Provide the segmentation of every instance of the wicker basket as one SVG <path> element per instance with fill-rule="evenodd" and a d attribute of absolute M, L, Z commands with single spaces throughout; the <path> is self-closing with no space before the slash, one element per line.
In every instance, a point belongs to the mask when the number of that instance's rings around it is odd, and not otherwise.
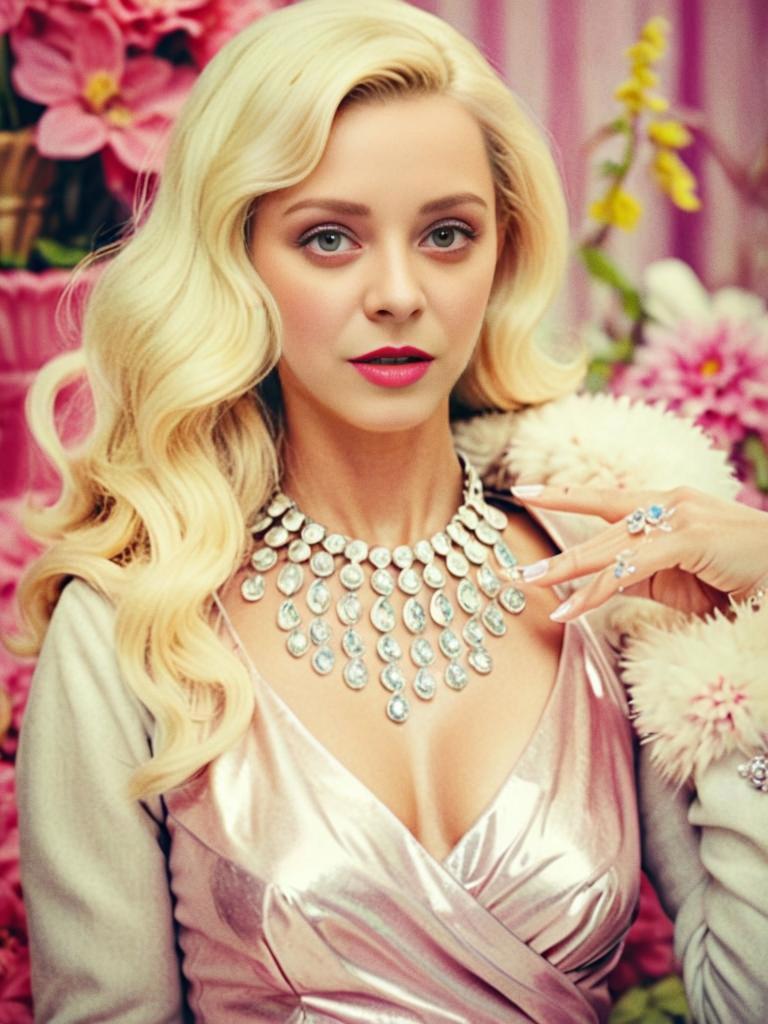
<path fill-rule="evenodd" d="M 38 154 L 34 141 L 34 128 L 28 128 L 20 131 L 10 132 L 0 132 L 0 259 L 6 265 L 26 265 L 32 248 L 40 232 L 48 198 L 48 192 L 53 182 L 56 164 Z"/>

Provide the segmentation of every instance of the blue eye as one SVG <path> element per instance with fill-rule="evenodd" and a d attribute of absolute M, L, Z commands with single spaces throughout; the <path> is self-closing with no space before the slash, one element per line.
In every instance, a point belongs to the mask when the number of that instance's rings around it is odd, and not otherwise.
<path fill-rule="evenodd" d="M 466 224 L 461 222 L 439 224 L 431 229 L 425 237 L 433 243 L 428 247 L 450 251 L 456 251 L 464 247 L 476 237 L 476 232 Z"/>
<path fill-rule="evenodd" d="M 303 235 L 298 241 L 298 245 L 303 248 L 309 248 L 316 253 L 322 253 L 331 255 L 349 251 L 354 247 L 352 241 L 345 232 L 332 226 L 315 228 Z"/>

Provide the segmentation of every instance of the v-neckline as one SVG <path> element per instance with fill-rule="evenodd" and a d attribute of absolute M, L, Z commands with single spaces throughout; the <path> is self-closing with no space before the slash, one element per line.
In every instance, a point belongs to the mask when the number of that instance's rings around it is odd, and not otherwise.
<path fill-rule="evenodd" d="M 254 682 L 299 735 L 334 771 L 360 790 L 365 799 L 380 813 L 389 818 L 405 840 L 416 847 L 431 861 L 447 871 L 449 864 L 493 811 L 511 783 L 540 733 L 542 727 L 552 713 L 562 687 L 562 678 L 567 658 L 567 649 L 571 641 L 571 626 L 579 627 L 578 619 L 565 623 L 554 681 L 534 727 L 522 749 L 490 799 L 443 857 L 431 852 L 384 800 L 318 738 L 257 668 L 217 593 L 213 595 L 215 604 Z"/>

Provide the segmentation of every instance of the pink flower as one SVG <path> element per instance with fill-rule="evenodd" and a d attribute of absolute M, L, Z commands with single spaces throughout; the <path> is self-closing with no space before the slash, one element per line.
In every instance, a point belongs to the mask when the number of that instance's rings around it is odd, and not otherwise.
<path fill-rule="evenodd" d="M 673 926 L 662 909 L 655 891 L 646 876 L 642 874 L 637 916 L 626 937 L 624 950 L 621 959 L 609 977 L 609 985 L 614 995 L 618 995 L 635 985 L 653 979 L 664 977 L 676 970 L 673 949 Z"/>
<path fill-rule="evenodd" d="M 0 878 L 0 1024 L 32 1024 L 30 973 L 25 913 L 20 895 L 16 887 Z"/>
<path fill-rule="evenodd" d="M 25 0 L 0 0 L 0 35 L 5 34 L 17 24 L 21 18 L 27 5 Z"/>
<path fill-rule="evenodd" d="M 200 24 L 196 17 L 199 9 L 205 7 L 209 0 L 154 0 L 150 3 L 145 0 L 106 0 L 105 5 L 112 16 L 121 26 L 127 43 L 151 50 L 162 36 L 180 30 L 196 36 L 201 32 Z"/>
<path fill-rule="evenodd" d="M 37 147 L 42 154 L 54 158 L 77 159 L 109 147 L 123 164 L 134 170 L 158 171 L 162 163 L 162 142 L 192 82 L 195 72 L 153 56 L 126 57 L 125 42 L 115 21 L 104 12 L 86 13 L 69 9 L 60 11 L 56 19 L 45 18 L 41 33 L 30 32 L 22 25 L 11 34 L 17 62 L 12 72 L 14 85 L 20 94 L 47 107 L 37 126 Z"/>
<path fill-rule="evenodd" d="M 737 289 L 723 289 L 710 298 L 688 266 L 678 261 L 669 260 L 650 265 L 646 273 L 646 305 L 654 321 L 645 328 L 645 344 L 638 347 L 635 362 L 619 369 L 612 382 L 612 391 L 660 403 L 695 419 L 721 447 L 728 448 L 743 440 L 750 432 L 764 433 L 768 419 L 768 316 L 764 305 L 757 297 Z"/>
<path fill-rule="evenodd" d="M 207 4 L 195 12 L 199 26 L 197 32 L 190 32 L 189 48 L 201 68 L 215 55 L 228 40 L 249 24 L 271 11 L 286 5 L 286 0 L 210 0 Z"/>
<path fill-rule="evenodd" d="M 0 882 L 12 886 L 20 893 L 19 861 L 18 816 L 15 800 L 14 766 L 7 762 L 0 762 Z"/>

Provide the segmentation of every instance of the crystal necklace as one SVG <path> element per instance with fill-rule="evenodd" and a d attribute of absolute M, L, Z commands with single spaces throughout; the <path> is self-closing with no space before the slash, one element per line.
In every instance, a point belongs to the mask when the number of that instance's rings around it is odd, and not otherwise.
<path fill-rule="evenodd" d="M 484 500 L 481 480 L 468 462 L 462 459 L 464 470 L 463 501 L 447 526 L 429 538 L 391 549 L 333 532 L 304 514 L 288 496 L 278 490 L 250 529 L 257 543 L 250 561 L 254 572 L 241 583 L 242 598 L 257 603 L 265 594 L 269 571 L 277 569 L 275 584 L 283 599 L 277 612 L 277 625 L 286 635 L 286 650 L 296 659 L 307 656 L 314 671 L 322 676 L 332 673 L 340 660 L 345 684 L 355 691 L 367 686 L 373 672 L 368 651 L 357 627 L 367 615 L 377 634 L 375 649 L 379 683 L 387 692 L 386 714 L 395 724 L 405 722 L 411 711 L 406 681 L 407 659 L 413 664 L 411 689 L 420 700 L 429 701 L 436 692 L 438 674 L 450 689 L 463 690 L 472 672 L 483 675 L 492 671 L 493 661 L 485 640 L 506 634 L 506 613 L 519 614 L 526 604 L 523 592 L 509 583 L 518 561 L 502 537 L 508 516 Z M 402 622 L 411 638 L 407 658 L 393 633 L 398 619 L 391 598 L 402 593 Z M 424 634 L 430 619 L 440 629 L 436 650 Z M 328 583 L 337 572 L 342 594 L 335 602 Z M 451 577 L 456 580 L 456 609 L 445 587 Z M 369 609 L 364 606 L 366 581 L 375 596 Z"/>

